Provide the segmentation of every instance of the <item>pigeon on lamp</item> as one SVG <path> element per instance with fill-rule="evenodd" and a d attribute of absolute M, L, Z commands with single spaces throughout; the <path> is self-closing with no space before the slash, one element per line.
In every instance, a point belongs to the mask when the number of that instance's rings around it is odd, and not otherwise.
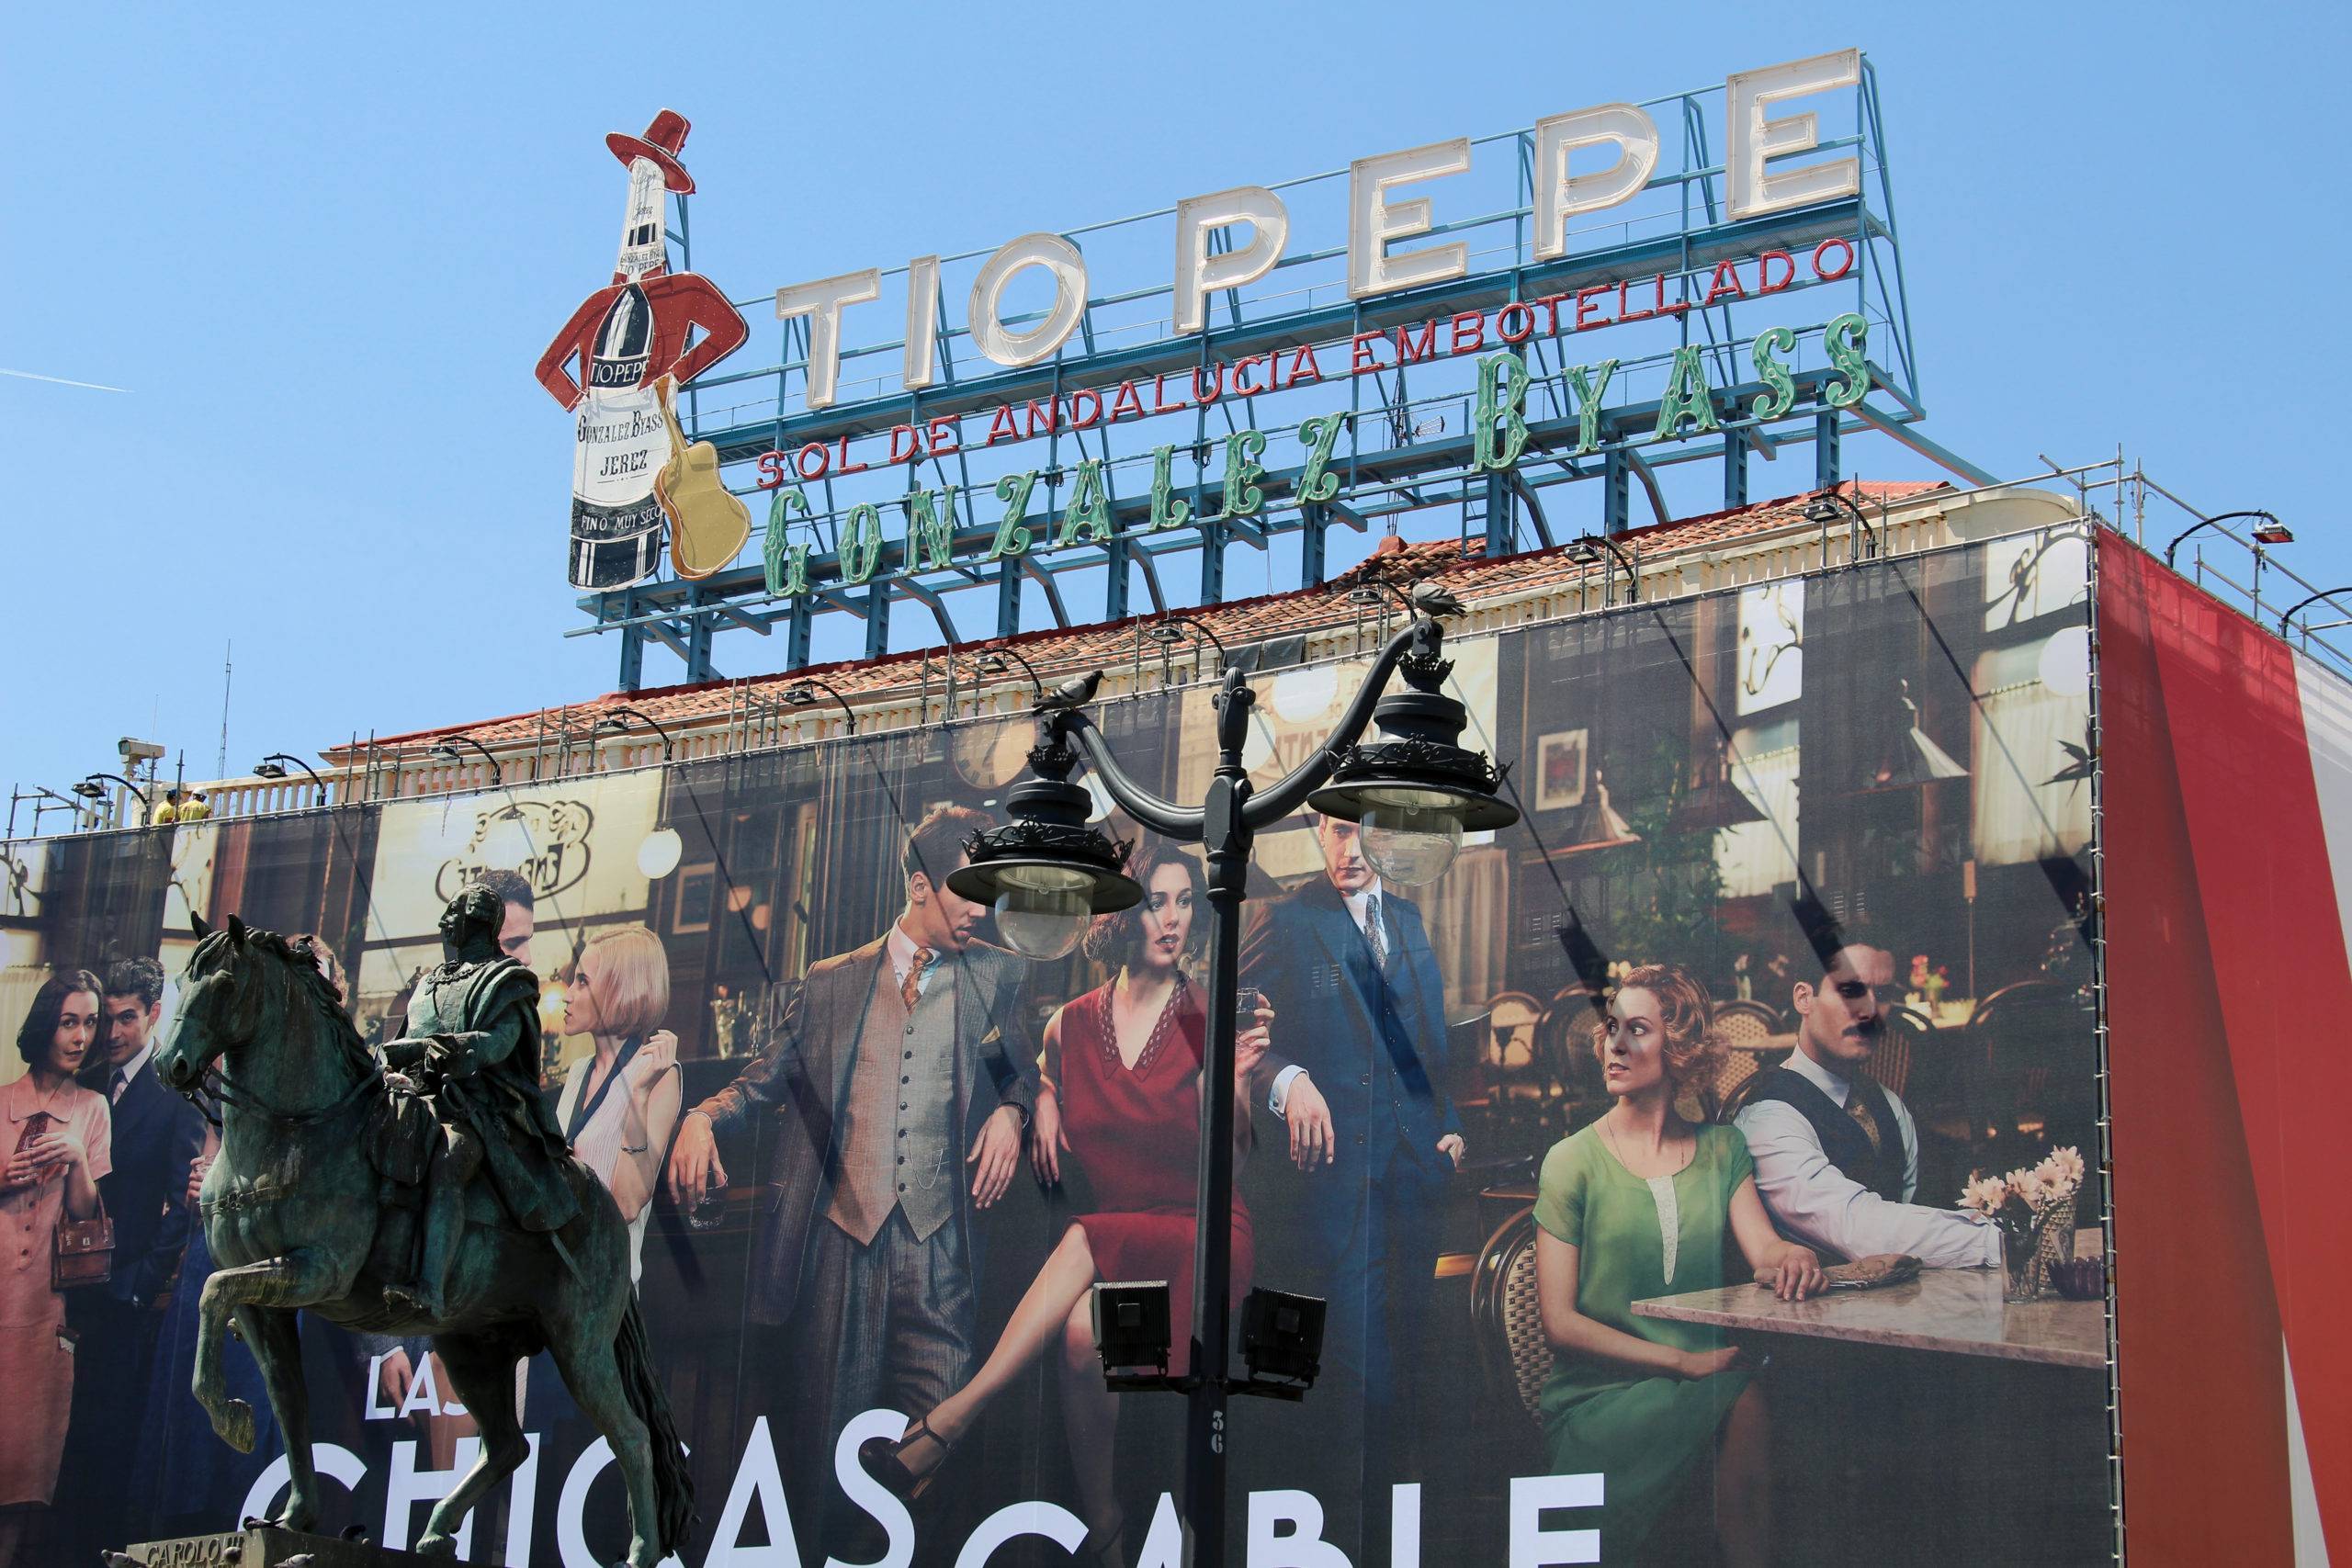
<path fill-rule="evenodd" d="M 1416 612 L 1432 618 L 1444 618 L 1461 615 L 1466 608 L 1457 596 L 1434 579 L 1424 579 L 1414 582 L 1409 593 L 1409 602 Z"/>
<path fill-rule="evenodd" d="M 1035 711 L 1073 711 L 1083 706 L 1093 699 L 1102 679 L 1102 671 L 1097 670 L 1064 682 L 1048 694 L 1037 698 L 1034 705 Z"/>

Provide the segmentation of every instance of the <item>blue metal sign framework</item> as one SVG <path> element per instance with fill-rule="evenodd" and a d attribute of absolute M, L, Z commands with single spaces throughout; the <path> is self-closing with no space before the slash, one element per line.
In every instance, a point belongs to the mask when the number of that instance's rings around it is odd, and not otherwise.
<path fill-rule="evenodd" d="M 820 616 L 860 617 L 865 657 L 893 651 L 892 606 L 911 600 L 928 613 L 896 647 L 951 644 L 1054 623 L 1125 617 L 1138 578 L 1155 613 L 1223 599 L 1227 549 L 1296 535 L 1298 585 L 1322 581 L 1332 527 L 1454 535 L 1498 553 L 1631 527 L 1637 485 L 1657 519 L 1668 515 L 1657 471 L 1690 462 L 1719 465 L 1724 506 L 1747 502 L 1751 461 L 1812 445 L 1811 485 L 1837 479 L 1842 435 L 1875 428 L 1963 474 L 1973 469 L 1924 437 L 1876 74 L 1864 58 L 1855 86 L 1806 100 L 1820 121 L 1811 159 L 1857 161 L 1857 192 L 1745 220 L 1730 216 L 1724 85 L 1648 100 L 1660 155 L 1638 193 L 1566 230 L 1565 255 L 1538 257 L 1538 135 L 1529 129 L 1474 140 L 1469 170 L 1420 186 L 1439 212 L 1416 243 L 1462 242 L 1469 265 L 1449 281 L 1363 299 L 1348 290 L 1349 170 L 1276 184 L 1295 241 L 1261 277 L 1213 297 L 1201 331 L 1177 333 L 1173 286 L 1087 291 L 1076 328 L 1050 358 L 1012 368 L 983 355 L 947 309 L 994 254 L 984 249 L 880 271 L 882 298 L 839 312 L 838 385 L 809 407 L 810 318 L 785 319 L 774 364 L 698 378 L 684 395 L 694 437 L 718 446 L 729 485 L 768 521 L 738 564 L 699 581 L 665 579 L 580 600 L 592 623 L 568 635 L 621 634 L 621 688 L 639 687 L 649 638 L 678 653 L 692 682 L 717 678 L 711 646 L 719 630 L 786 631 L 785 667 L 808 664 Z M 1179 240 L 1177 208 L 1067 231 L 1091 276 L 1163 275 Z M 1523 366 L 1524 446 L 1505 465 L 1492 452 L 1497 353 Z M 931 384 L 905 381 L 908 321 L 929 321 Z M 1599 517 L 1569 525 L 1556 488 L 1598 479 Z M 1230 504 L 1237 446 L 1246 454 L 1256 509 Z M 1002 305 L 1007 333 L 1044 319 L 1014 288 Z M 1867 355 L 1866 397 L 1834 361 Z M 1209 231 L 1212 255 L 1248 243 L 1229 226 Z M 684 195 L 670 235 L 691 265 Z M 1190 596 L 1170 570 L 1187 555 L 1200 563 Z M 1327 499 L 1302 496 L 1299 480 L 1336 477 Z M 754 318 L 772 302 L 737 300 Z"/>

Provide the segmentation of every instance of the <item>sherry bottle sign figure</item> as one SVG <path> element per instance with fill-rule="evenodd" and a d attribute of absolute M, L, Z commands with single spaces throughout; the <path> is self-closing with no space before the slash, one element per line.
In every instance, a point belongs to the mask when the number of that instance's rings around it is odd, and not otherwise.
<path fill-rule="evenodd" d="M 577 588 L 600 591 L 622 588 L 651 577 L 660 567 L 664 515 L 656 482 L 673 458 L 673 442 L 659 384 L 666 378 L 680 387 L 743 344 L 749 327 L 718 288 L 698 274 L 669 272 L 664 224 L 668 194 L 692 192 L 694 183 L 677 159 L 690 125 L 683 117 L 664 108 L 640 137 L 613 133 L 606 143 L 629 173 L 623 240 L 611 282 L 582 303 L 539 358 L 537 378 L 576 419 L 569 580 Z M 704 335 L 689 348 L 688 338 L 697 327 Z"/>

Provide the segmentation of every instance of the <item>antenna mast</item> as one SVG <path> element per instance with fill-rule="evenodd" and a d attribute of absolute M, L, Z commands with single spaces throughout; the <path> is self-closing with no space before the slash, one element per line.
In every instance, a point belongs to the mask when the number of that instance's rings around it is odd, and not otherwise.
<path fill-rule="evenodd" d="M 233 639 L 227 643 L 224 654 L 224 679 L 222 716 L 219 751 L 215 773 L 215 778 L 225 778 L 227 773 L 228 742 L 230 703 L 233 673 Z"/>

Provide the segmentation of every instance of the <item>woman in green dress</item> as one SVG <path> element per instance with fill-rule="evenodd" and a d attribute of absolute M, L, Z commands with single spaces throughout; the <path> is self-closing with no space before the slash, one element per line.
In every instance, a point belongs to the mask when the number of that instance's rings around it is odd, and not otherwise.
<path fill-rule="evenodd" d="M 1675 1500 L 1693 1467 L 1712 1463 L 1715 1530 L 1729 1568 L 1769 1562 L 1770 1529 L 1765 1406 L 1743 1351 L 1708 1326 L 1634 1316 L 1634 1301 L 1723 1286 L 1726 1233 L 1754 1271 L 1775 1270 L 1779 1296 L 1801 1300 L 1823 1286 L 1815 1255 L 1777 1236 L 1758 1198 L 1744 1138 L 1729 1126 L 1690 1124 L 1673 1109 L 1683 1086 L 1709 1082 L 1723 1049 L 1710 1032 L 1712 1010 L 1704 988 L 1677 965 L 1636 967 L 1614 990 L 1594 1043 L 1613 1104 L 1599 1120 L 1554 1146 L 1543 1165 L 1536 1209 L 1538 1297 L 1555 1366 L 1539 1402 L 1553 1466 L 1560 1473 L 1601 1473 L 1600 1546 L 1605 1562 L 1635 1562 L 1662 1511 Z"/>

